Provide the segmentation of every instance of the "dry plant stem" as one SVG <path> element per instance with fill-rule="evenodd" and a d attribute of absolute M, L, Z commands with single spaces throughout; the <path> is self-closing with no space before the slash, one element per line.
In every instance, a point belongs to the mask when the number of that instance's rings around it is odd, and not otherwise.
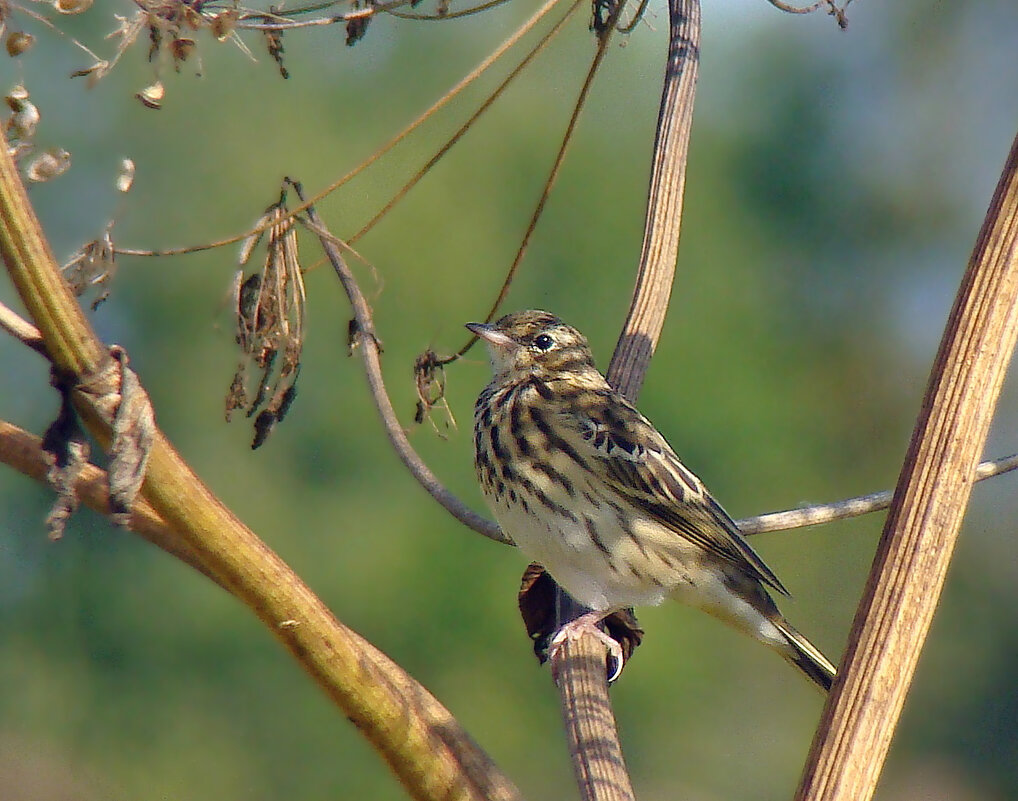
<path fill-rule="evenodd" d="M 208 490 L 162 436 L 156 436 L 142 493 L 155 511 L 220 582 L 256 614 L 381 753 L 413 797 L 420 799 L 514 799 L 519 794 L 452 717 L 430 694 L 360 636 L 340 624 L 299 578 Z M 56 369 L 77 376 L 90 375 L 106 355 L 61 276 L 32 210 L 5 141 L 0 136 L 0 251 L 14 284 L 39 329 Z M 75 394 L 82 418 L 97 439 L 108 445 L 109 426 Z"/>
<path fill-rule="evenodd" d="M 485 323 L 491 321 L 507 295 L 541 217 L 548 199 L 556 182 L 570 145 L 582 110 L 584 106 L 598 69 L 606 54 L 613 30 L 611 28 L 600 38 L 596 51 L 575 102 L 552 167 L 550 171 L 517 251 L 497 295 L 484 319 Z M 472 336 L 458 354 L 463 356 L 477 339 Z"/>
<path fill-rule="evenodd" d="M 882 491 L 830 503 L 803 507 L 736 520 L 742 534 L 747 535 L 806 527 L 859 516 L 889 508 L 893 498 L 892 491 Z M 978 482 L 1018 469 L 1018 453 L 1001 459 L 982 462 L 978 465 L 974 479 Z"/>
<path fill-rule="evenodd" d="M 669 0 L 670 41 L 654 151 L 643 242 L 636 285 L 624 328 L 607 371 L 608 380 L 631 401 L 637 397 L 667 313 L 678 250 L 686 167 L 700 52 L 700 0 Z"/>
<path fill-rule="evenodd" d="M 322 246 L 340 281 L 352 307 L 357 327 L 357 341 L 362 357 L 369 388 L 393 449 L 418 483 L 452 515 L 466 526 L 497 542 L 512 544 L 495 523 L 474 512 L 443 485 L 412 447 L 389 399 L 382 374 L 378 340 L 375 332 L 371 310 L 352 273 L 342 256 L 333 236 L 326 231 L 313 207 L 307 210 L 309 226 L 318 235 Z"/>
<path fill-rule="evenodd" d="M 547 0 L 544 4 L 503 42 L 441 97 L 407 126 L 357 166 L 325 188 L 296 207 L 289 210 L 289 217 L 293 218 L 352 180 L 384 156 L 468 87 L 540 23 L 561 0 Z M 273 223 L 268 222 L 230 237 L 205 244 L 158 250 L 125 248 L 115 248 L 115 254 L 150 257 L 184 255 L 239 242 L 266 230 Z"/>
<path fill-rule="evenodd" d="M 613 712 L 606 688 L 604 646 L 593 637 L 584 637 L 581 641 L 571 644 L 568 662 L 559 663 L 572 675 L 567 679 L 560 674 L 555 677 L 560 693 L 562 711 L 569 748 L 582 798 L 603 801 L 627 801 L 635 797 L 622 756 Z"/>
<path fill-rule="evenodd" d="M 45 356 L 45 346 L 37 329 L 11 310 L 4 304 L 0 303 L 0 328 L 33 350 Z"/>
<path fill-rule="evenodd" d="M 1018 137 L 1011 150 L 950 315 L 864 595 L 851 630 L 847 652 L 812 746 L 796 798 L 801 801 L 868 801 L 872 796 L 937 603 L 996 402 L 1018 335 Z"/>
<path fill-rule="evenodd" d="M 347 240 L 346 245 L 351 246 L 374 228 L 458 142 L 476 122 L 496 101 L 515 80 L 561 31 L 583 0 L 575 0 L 554 26 L 549 29 L 458 129 L 436 152 L 396 193 L 371 219 Z M 557 172 L 579 111 L 577 106 L 551 176 L 549 178 L 537 212 L 525 239 L 529 238 Z M 598 51 L 597 64 L 603 55 L 603 44 Z M 513 266 L 513 270 L 522 256 L 522 250 Z M 584 96 L 591 76 L 584 88 Z M 582 96 L 578 105 L 582 104 Z"/>
<path fill-rule="evenodd" d="M 700 0 L 669 0 L 670 39 L 649 189 L 644 244 L 630 312 L 607 373 L 608 381 L 632 401 L 636 398 L 659 335 L 667 309 L 677 253 L 683 189 L 699 55 L 700 29 Z M 605 676 L 605 647 L 592 636 L 566 641 L 561 650 L 561 668 L 555 679 L 560 692 L 574 770 L 584 801 L 634 799 L 612 713 Z"/>

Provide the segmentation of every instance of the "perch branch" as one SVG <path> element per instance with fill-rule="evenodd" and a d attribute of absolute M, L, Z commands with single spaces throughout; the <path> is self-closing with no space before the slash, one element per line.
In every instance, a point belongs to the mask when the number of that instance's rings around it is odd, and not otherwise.
<path fill-rule="evenodd" d="M 797 801 L 867 801 L 872 797 L 941 592 L 955 541 L 966 509 L 978 457 L 984 445 L 1000 389 L 1018 336 L 1018 142 L 1015 138 L 950 315 L 866 588 L 852 627 L 842 667 L 824 711 L 796 796 Z"/>
<path fill-rule="evenodd" d="M 156 432 L 141 493 L 152 508 L 195 554 L 219 582 L 253 611 L 372 743 L 415 799 L 515 799 L 519 792 L 435 698 L 371 644 L 341 624 L 301 580 L 207 489 L 160 433 Z M 62 278 L 25 191 L 4 137 L 0 134 L 0 254 L 25 307 L 39 329 L 56 371 L 79 379 L 93 375 L 108 356 Z M 87 393 L 75 391 L 73 400 L 86 426 L 105 448 L 110 443 L 110 421 L 89 404 Z"/>

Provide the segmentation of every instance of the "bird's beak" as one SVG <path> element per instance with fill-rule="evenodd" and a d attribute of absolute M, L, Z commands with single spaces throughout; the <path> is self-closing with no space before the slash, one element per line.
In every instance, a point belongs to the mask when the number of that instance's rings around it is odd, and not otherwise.
<path fill-rule="evenodd" d="M 515 341 L 505 334 L 496 330 L 491 325 L 482 323 L 466 323 L 465 327 L 488 344 L 507 349 L 515 345 Z"/>

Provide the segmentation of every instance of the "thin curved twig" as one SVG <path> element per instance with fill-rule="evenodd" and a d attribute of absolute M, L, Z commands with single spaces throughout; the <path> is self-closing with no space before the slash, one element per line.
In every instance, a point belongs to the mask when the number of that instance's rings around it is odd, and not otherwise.
<path fill-rule="evenodd" d="M 548 45 L 561 31 L 566 23 L 580 6 L 583 0 L 575 0 L 558 22 L 542 36 L 513 69 L 487 97 L 469 117 L 437 151 L 396 193 L 370 220 L 347 240 L 347 245 L 353 245 L 377 225 L 414 187 L 462 137 L 505 91 L 520 74 Z M 551 186 L 547 186 L 534 218 L 524 240 L 524 249 L 549 191 Z M 547 182 L 553 183 L 564 154 L 560 149 L 560 155 Z M 563 145 L 563 150 L 571 135 L 575 114 Z M 522 249 L 511 271 L 514 271 L 522 255 Z"/>
<path fill-rule="evenodd" d="M 353 169 L 288 212 L 290 218 L 294 218 L 349 182 L 379 160 L 472 84 L 545 18 L 561 0 L 546 0 L 546 2 L 508 37 L 442 96 L 403 129 Z M 267 222 L 241 233 L 211 243 L 163 249 L 135 249 L 118 247 L 113 250 L 115 254 L 147 257 L 185 255 L 243 241 L 268 229 L 272 223 Z"/>
<path fill-rule="evenodd" d="M 391 10 L 387 12 L 392 16 L 402 19 L 421 21 L 439 21 L 470 16 L 483 12 L 508 2 L 510 0 L 488 0 L 470 8 L 433 14 L 421 14 Z"/>
<path fill-rule="evenodd" d="M 356 326 L 355 335 L 362 357 L 370 391 L 393 449 L 419 484 L 455 518 L 475 531 L 497 542 L 512 544 L 510 540 L 495 523 L 476 513 L 444 486 L 415 451 L 399 421 L 385 387 L 380 361 L 380 351 L 370 307 L 335 242 L 335 236 L 326 230 L 312 205 L 306 209 L 306 226 L 316 234 L 346 293 L 352 308 Z M 301 198 L 302 190 L 298 183 L 292 182 L 295 191 Z"/>
<path fill-rule="evenodd" d="M 864 515 L 889 508 L 893 497 L 893 491 L 886 490 L 830 503 L 803 507 L 770 513 L 738 520 L 737 524 L 743 534 L 748 535 L 806 527 Z M 977 466 L 974 481 L 979 482 L 1018 469 L 1018 453 L 1000 459 L 983 461 Z"/>
<path fill-rule="evenodd" d="M 599 40 L 598 46 L 575 102 L 555 159 L 517 251 L 496 297 L 484 318 L 484 322 L 490 322 L 506 297 L 519 268 L 558 176 L 573 138 L 580 114 L 584 106 L 597 71 L 607 52 L 612 26 Z M 443 365 L 462 357 L 478 339 L 473 335 L 452 357 L 441 361 Z"/>

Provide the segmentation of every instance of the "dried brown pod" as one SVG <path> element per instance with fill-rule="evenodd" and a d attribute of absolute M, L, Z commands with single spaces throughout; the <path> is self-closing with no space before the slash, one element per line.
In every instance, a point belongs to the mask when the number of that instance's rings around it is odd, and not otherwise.
<path fill-rule="evenodd" d="M 172 40 L 170 47 L 170 51 L 175 63 L 180 64 L 187 60 L 196 47 L 196 43 L 194 39 L 186 37 L 182 37 Z"/>
<path fill-rule="evenodd" d="M 165 89 L 160 80 L 156 82 L 136 93 L 135 97 L 143 103 L 146 107 L 156 110 L 161 109 L 161 103 L 165 93 Z"/>
<path fill-rule="evenodd" d="M 5 45 L 7 53 L 11 57 L 16 57 L 25 53 L 34 45 L 35 37 L 31 34 L 21 31 L 11 31 L 6 38 Z"/>
<path fill-rule="evenodd" d="M 5 101 L 10 109 L 14 112 L 9 119 L 6 126 L 9 136 L 14 139 L 27 140 L 32 138 L 41 116 L 37 108 L 30 100 L 30 94 L 23 85 L 15 85 L 5 97 Z"/>
<path fill-rule="evenodd" d="M 120 169 L 116 177 L 115 186 L 118 192 L 127 193 L 132 187 L 135 175 L 136 168 L 133 159 L 126 158 L 121 160 Z"/>
<path fill-rule="evenodd" d="M 238 269 L 233 280 L 235 339 L 241 351 L 239 363 L 226 397 L 226 412 L 228 421 L 234 409 L 245 408 L 248 417 L 254 417 L 255 436 L 251 447 L 258 448 L 278 422 L 284 418 L 295 396 L 304 336 L 306 298 L 300 261 L 296 227 L 286 207 L 286 194 L 284 190 L 279 201 L 268 208 L 255 224 L 253 232 L 241 244 Z M 245 274 L 255 248 L 265 241 L 265 256 L 261 268 Z"/>
<path fill-rule="evenodd" d="M 116 273 L 117 267 L 112 236 L 112 222 L 100 238 L 89 242 L 82 246 L 62 268 L 62 272 L 75 296 L 80 296 L 92 287 L 101 287 L 102 290 L 90 306 L 94 311 L 109 295 L 109 287 Z"/>
<path fill-rule="evenodd" d="M 52 148 L 36 157 L 29 165 L 26 171 L 26 177 L 29 181 L 40 183 L 49 181 L 60 176 L 71 166 L 71 156 L 69 152 L 61 148 Z"/>
<path fill-rule="evenodd" d="M 53 0 L 53 8 L 59 13 L 67 15 L 79 14 L 88 10 L 92 7 L 94 0 Z"/>

